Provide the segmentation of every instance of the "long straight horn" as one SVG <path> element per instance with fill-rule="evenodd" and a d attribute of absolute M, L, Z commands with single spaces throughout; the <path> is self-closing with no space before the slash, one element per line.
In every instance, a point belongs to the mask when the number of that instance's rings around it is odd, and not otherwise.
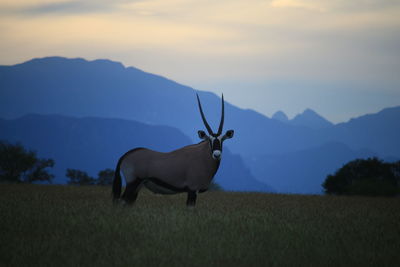
<path fill-rule="evenodd" d="M 224 98 L 222 93 L 222 106 L 221 119 L 220 124 L 219 126 L 217 135 L 220 135 L 222 133 L 224 121 Z"/>
<path fill-rule="evenodd" d="M 207 122 L 203 112 L 199 97 L 197 93 L 196 92 L 198 104 L 202 119 L 205 126 L 209 134 L 212 135 L 213 133 L 211 129 L 211 128 Z"/>

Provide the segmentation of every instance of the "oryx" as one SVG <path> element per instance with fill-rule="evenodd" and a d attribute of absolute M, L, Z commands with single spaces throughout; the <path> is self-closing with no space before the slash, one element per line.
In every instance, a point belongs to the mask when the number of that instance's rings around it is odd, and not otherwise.
<path fill-rule="evenodd" d="M 214 133 L 205 118 L 198 94 L 197 96 L 198 105 L 203 122 L 208 132 L 208 136 L 203 130 L 198 130 L 198 135 L 202 141 L 200 143 L 186 146 L 168 153 L 157 152 L 146 148 L 135 148 L 125 153 L 119 160 L 116 167 L 112 190 L 114 202 L 120 198 L 121 190 L 121 179 L 120 170 L 123 174 L 126 182 L 126 189 L 122 196 L 122 200 L 129 204 L 133 203 L 136 199 L 141 186 L 143 185 L 153 192 L 161 194 L 174 194 L 184 192 L 188 192 L 187 202 L 187 206 L 194 206 L 196 201 L 197 193 L 206 191 L 219 167 L 221 158 L 223 141 L 233 137 L 235 131 L 229 130 L 222 136 L 224 120 L 224 99 L 222 94 L 222 108 L 220 124 L 217 133 Z"/>

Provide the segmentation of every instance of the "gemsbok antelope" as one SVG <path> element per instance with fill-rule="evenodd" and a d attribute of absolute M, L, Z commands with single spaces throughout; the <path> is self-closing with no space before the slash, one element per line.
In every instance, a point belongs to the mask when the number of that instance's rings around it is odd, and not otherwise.
<path fill-rule="evenodd" d="M 234 134 L 234 130 L 229 130 L 222 136 L 224 120 L 224 99 L 222 94 L 222 108 L 220 124 L 217 133 L 214 133 L 205 118 L 198 94 L 197 97 L 198 105 L 203 122 L 208 132 L 208 136 L 203 130 L 198 130 L 198 135 L 202 141 L 200 143 L 186 146 L 168 153 L 157 152 L 146 148 L 135 148 L 125 153 L 119 160 L 116 167 L 112 190 L 114 201 L 118 201 L 120 197 L 122 185 L 120 172 L 122 172 L 126 182 L 126 189 L 122 195 L 122 199 L 126 204 L 130 204 L 134 203 L 142 184 L 151 191 L 160 194 L 172 194 L 188 192 L 186 206 L 195 206 L 197 194 L 207 191 L 211 181 L 219 168 L 222 152 L 222 147 L 224 140 L 232 138 Z"/>

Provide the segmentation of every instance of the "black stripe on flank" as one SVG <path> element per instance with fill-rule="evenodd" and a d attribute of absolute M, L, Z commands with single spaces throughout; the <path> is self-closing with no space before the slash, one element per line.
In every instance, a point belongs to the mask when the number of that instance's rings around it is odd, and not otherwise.
<path fill-rule="evenodd" d="M 144 179 L 144 181 L 150 181 L 156 184 L 161 187 L 163 187 L 169 190 L 174 191 L 177 193 L 187 192 L 191 192 L 193 190 L 190 190 L 187 186 L 183 188 L 176 187 L 169 184 L 157 178 L 153 177 L 149 178 Z M 208 191 L 208 188 L 203 189 L 199 190 L 199 193 L 202 193 Z"/>
<path fill-rule="evenodd" d="M 152 177 L 148 178 L 146 178 L 145 181 L 150 181 L 156 184 L 161 187 L 163 187 L 169 190 L 174 191 L 178 193 L 183 192 L 188 192 L 189 190 L 189 188 L 187 186 L 183 188 L 176 187 L 167 183 L 163 181 L 158 178 Z"/>

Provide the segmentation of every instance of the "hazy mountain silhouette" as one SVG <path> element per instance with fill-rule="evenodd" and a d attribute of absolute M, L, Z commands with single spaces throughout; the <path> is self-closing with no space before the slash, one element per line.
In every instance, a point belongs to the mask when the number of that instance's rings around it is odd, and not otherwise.
<path fill-rule="evenodd" d="M 288 122 L 289 120 L 286 114 L 282 111 L 278 111 L 274 113 L 272 117 L 272 119 L 273 119 L 283 122 Z"/>
<path fill-rule="evenodd" d="M 297 115 L 289 122 L 293 125 L 304 126 L 309 127 L 315 129 L 325 128 L 333 126 L 333 123 L 330 122 L 314 111 L 310 109 L 306 109 L 303 113 Z"/>
<path fill-rule="evenodd" d="M 326 135 L 330 135 L 331 140 L 332 138 L 349 145 L 352 149 L 358 149 L 367 148 L 377 152 L 382 157 L 386 157 L 390 156 L 400 158 L 400 106 L 383 109 L 383 110 L 377 113 L 365 115 L 357 118 L 354 118 L 345 123 L 341 123 L 335 126 L 332 131 L 326 132 Z"/>
<path fill-rule="evenodd" d="M 19 142 L 28 147 L 37 151 L 39 156 L 53 158 L 56 163 L 54 170 L 56 183 L 65 183 L 65 168 L 74 168 L 86 171 L 96 177 L 98 172 L 106 168 L 114 169 L 119 157 L 128 150 L 137 147 L 147 147 L 155 150 L 167 152 L 192 143 L 190 139 L 177 129 L 167 126 L 156 126 L 120 119 L 86 118 L 78 118 L 56 115 L 31 115 L 12 120 L 6 120 L 0 119 L 0 138 L 12 142 Z M 260 191 L 272 191 L 269 187 L 253 178 L 250 172 L 245 166 L 240 156 L 232 154 L 229 149 L 225 149 L 220 169 L 215 179 L 225 190 Z"/>
<path fill-rule="evenodd" d="M 147 73 L 132 67 L 125 68 L 122 64 L 106 60 L 87 61 L 83 59 L 69 59 L 58 57 L 36 59 L 17 65 L 0 67 L 0 117 L 7 118 L 15 118 L 29 113 L 52 114 L 60 114 L 74 116 L 90 116 L 129 119 L 157 125 L 168 125 L 178 128 L 193 140 L 197 140 L 197 129 L 204 129 L 199 113 L 196 100 L 195 90 L 159 76 Z M 234 128 L 240 142 L 234 141 L 227 144 L 234 152 L 244 155 L 251 155 L 255 153 L 290 151 L 307 148 L 311 145 L 317 145 L 324 141 L 312 135 L 309 129 L 294 128 L 289 125 L 268 118 L 261 114 L 251 110 L 243 110 L 229 104 L 229 95 L 225 95 L 227 102 L 225 108 L 225 129 Z M 213 93 L 199 92 L 206 116 L 211 126 L 216 130 L 220 119 L 221 99 Z"/>
<path fill-rule="evenodd" d="M 273 114 L 272 119 L 278 120 L 278 121 L 286 123 L 297 126 L 301 126 L 308 127 L 314 129 L 318 129 L 325 128 L 333 126 L 333 123 L 324 118 L 313 110 L 311 109 L 306 109 L 305 111 L 300 114 L 296 115 L 293 119 L 289 120 L 286 114 L 282 111 L 277 111 L 277 112 Z"/>
<path fill-rule="evenodd" d="M 332 174 L 350 160 L 357 158 L 366 158 L 378 155 L 370 150 L 360 150 L 356 151 L 352 150 L 347 146 L 341 143 L 335 142 L 331 143 L 327 143 L 321 146 L 295 152 L 277 155 L 268 155 L 252 157 L 245 161 L 256 177 L 260 177 L 264 182 L 268 182 L 277 192 L 294 193 L 321 194 L 323 189 L 321 185 L 328 174 Z"/>
<path fill-rule="evenodd" d="M 69 59 L 58 57 L 53 57 L 33 60 L 13 66 L 0 66 L 0 117 L 15 118 L 29 113 L 58 114 L 73 116 L 89 116 L 127 119 L 154 125 L 166 125 L 178 128 L 194 142 L 197 142 L 197 130 L 204 129 L 197 106 L 195 90 L 159 76 L 131 67 L 126 68 L 122 64 L 106 60 L 87 61 L 83 59 Z M 264 166 L 272 167 L 265 155 L 272 155 L 276 161 L 284 161 L 286 158 L 278 155 L 295 155 L 302 159 L 301 154 L 318 147 L 325 147 L 325 153 L 336 155 L 331 166 L 324 165 L 321 172 L 326 172 L 323 177 L 333 168 L 340 168 L 333 162 L 340 162 L 351 158 L 339 153 L 334 153 L 334 147 L 325 144 L 342 143 L 352 151 L 369 150 L 382 157 L 400 157 L 400 130 L 399 125 L 400 107 L 385 109 L 378 113 L 353 119 L 345 123 L 333 125 L 315 112 L 307 110 L 288 123 L 281 120 L 271 119 L 255 111 L 237 108 L 229 103 L 229 95 L 225 95 L 225 130 L 235 129 L 235 138 L 226 143 L 225 147 L 242 158 L 248 165 L 254 176 L 262 182 L 269 178 L 258 169 Z M 199 92 L 207 119 L 215 131 L 220 119 L 221 99 L 213 93 Z M 296 177 L 290 176 L 278 176 L 287 182 L 307 180 L 310 175 L 300 172 Z M 307 161 L 304 166 L 310 166 L 311 173 L 315 158 L 304 156 Z M 256 158 L 259 166 L 249 163 L 250 158 Z M 307 191 L 306 182 L 303 191 Z"/>

